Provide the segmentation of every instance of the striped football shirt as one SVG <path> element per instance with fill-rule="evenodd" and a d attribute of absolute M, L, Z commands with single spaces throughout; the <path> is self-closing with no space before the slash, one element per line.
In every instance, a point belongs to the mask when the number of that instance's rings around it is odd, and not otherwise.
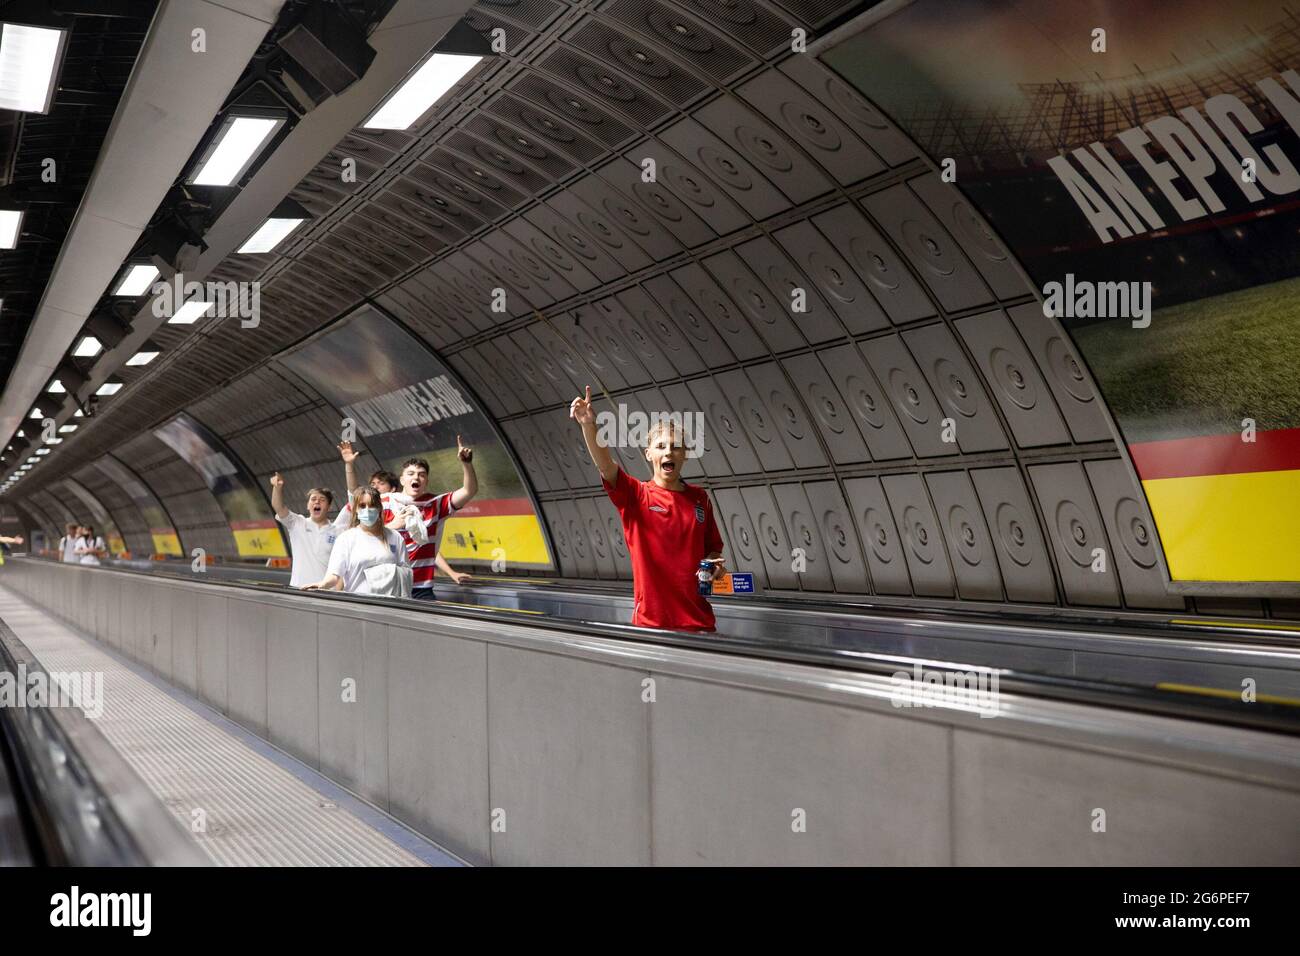
<path fill-rule="evenodd" d="M 403 540 L 412 569 L 413 581 L 413 590 L 432 590 L 436 566 L 435 562 L 438 547 L 440 522 L 451 514 L 453 509 L 451 492 L 438 495 L 427 493 L 413 500 L 412 504 L 419 508 L 428 533 L 428 542 L 418 546 L 404 528 L 397 529 Z M 387 523 L 393 520 L 394 511 L 385 508 L 382 520 Z"/>

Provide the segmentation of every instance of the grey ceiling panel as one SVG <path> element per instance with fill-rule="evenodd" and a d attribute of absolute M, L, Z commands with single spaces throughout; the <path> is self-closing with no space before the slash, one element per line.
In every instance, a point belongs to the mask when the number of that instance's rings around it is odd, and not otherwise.
<path fill-rule="evenodd" d="M 684 295 L 687 304 L 697 307 L 723 339 L 731 353 L 741 360 L 767 356 L 769 352 L 741 312 L 707 272 L 695 261 L 673 270 L 669 275 Z"/>
<path fill-rule="evenodd" d="M 846 502 L 838 484 L 832 480 L 807 483 L 804 489 L 821 539 L 826 560 L 831 572 L 835 591 L 845 594 L 862 594 L 871 592 L 870 584 L 850 508 Z"/>
<path fill-rule="evenodd" d="M 522 405 L 513 391 L 502 392 L 498 384 L 491 381 L 482 370 L 482 359 L 474 349 L 466 349 L 448 357 L 448 361 L 452 368 L 467 382 L 469 386 L 491 411 L 497 417 L 522 411 Z"/>
<path fill-rule="evenodd" d="M 642 182 L 642 169 L 621 157 L 608 162 L 596 172 L 610 188 L 601 201 L 601 208 L 618 222 L 645 249 L 657 260 L 662 260 L 714 238 L 714 233 L 693 213 L 659 184 Z"/>
<path fill-rule="evenodd" d="M 798 85 L 777 71 L 765 71 L 739 87 L 738 93 L 766 115 L 776 121 L 801 148 L 843 185 L 849 185 L 884 171 L 886 166 L 830 109 L 818 102 Z"/>
<path fill-rule="evenodd" d="M 537 324 L 513 332 L 510 337 L 531 360 L 545 387 L 537 392 L 539 399 L 546 404 L 555 403 L 568 404 L 580 391 L 566 370 L 560 363 L 553 349 L 553 337 L 548 339 L 545 347 L 534 333 L 540 330 L 544 336 L 549 330 Z M 583 381 L 583 387 L 589 384 L 599 391 L 600 382 Z"/>
<path fill-rule="evenodd" d="M 724 236 L 749 224 L 749 218 L 708 175 L 692 165 L 657 140 L 651 138 L 631 148 L 624 156 L 641 172 L 641 180 L 633 187 L 640 200 L 658 216 L 665 226 L 686 244 L 692 246 L 719 236 Z M 654 160 L 655 182 L 645 183 L 645 161 Z M 707 231 L 696 226 L 685 216 L 687 212 L 698 218 Z"/>
<path fill-rule="evenodd" d="M 558 243 L 566 250 L 601 284 L 616 280 L 626 275 L 626 270 L 611 256 L 609 252 L 588 230 L 554 211 L 548 203 L 534 207 L 525 214 L 525 218 L 553 241 Z"/>
<path fill-rule="evenodd" d="M 426 309 L 442 318 L 447 325 L 449 342 L 454 342 L 474 334 L 477 326 L 471 317 L 479 310 L 478 304 L 470 301 L 457 289 L 441 277 L 436 270 L 441 261 L 437 264 L 409 278 L 404 284 Z"/>
<path fill-rule="evenodd" d="M 877 224 L 892 238 L 945 309 L 955 311 L 988 304 L 993 299 L 987 288 L 954 241 L 917 198 L 902 183 L 864 198 L 863 204 Z"/>
<path fill-rule="evenodd" d="M 779 69 L 807 90 L 847 125 L 886 162 L 893 166 L 899 165 L 921 154 L 894 125 L 890 120 L 831 71 L 825 68 L 814 56 L 794 56 L 786 59 Z"/>
<path fill-rule="evenodd" d="M 685 118 L 658 134 L 657 138 L 711 177 L 714 184 L 724 191 L 754 220 L 760 221 L 789 208 L 789 200 L 759 172 L 757 168 L 739 153 L 692 119 Z"/>
<path fill-rule="evenodd" d="M 752 526 L 757 535 L 759 553 L 767 572 L 768 584 L 774 589 L 797 590 L 798 580 L 792 568 L 791 545 L 777 507 L 767 486 L 750 486 L 741 489 L 741 495 L 751 519 Z"/>
<path fill-rule="evenodd" d="M 935 308 L 919 284 L 897 254 L 876 228 L 852 205 L 842 205 L 813 217 L 811 221 L 829 242 L 842 252 L 868 290 L 879 301 L 893 323 L 901 324 L 936 315 Z"/>
<path fill-rule="evenodd" d="M 540 491 L 563 490 L 562 478 L 553 460 L 545 461 L 536 449 L 541 443 L 529 419 L 519 418 L 502 422 L 501 427 L 533 485 Z M 558 478 L 562 485 L 554 484 Z"/>
<path fill-rule="evenodd" d="M 658 381 L 703 372 L 706 366 L 680 329 L 656 304 L 646 291 L 637 285 L 617 294 L 617 300 L 640 330 L 644 331 L 647 343 L 643 346 L 635 328 L 629 329 L 638 354 Z"/>
<path fill-rule="evenodd" d="M 462 221 L 457 221 L 458 226 L 475 228 L 474 223 L 483 223 L 498 220 L 508 212 L 507 208 L 487 194 L 495 191 L 489 188 L 473 188 L 480 178 L 471 175 L 469 182 L 465 182 L 436 165 L 439 153 L 435 150 L 430 156 L 431 162 L 418 162 L 406 168 L 403 174 L 420 184 L 425 195 L 439 198 L 443 202 L 434 204 L 434 214 L 451 209 L 461 210 Z"/>
<path fill-rule="evenodd" d="M 716 517 L 725 538 L 727 566 L 735 571 L 749 571 L 755 575 L 756 587 L 768 588 L 766 566 L 763 560 L 757 534 L 739 489 L 717 489 L 713 494 L 716 511 Z"/>
<path fill-rule="evenodd" d="M 925 486 L 920 476 L 915 474 L 901 474 L 882 477 L 882 484 L 899 532 L 904 556 L 913 583 L 914 593 L 920 596 L 953 597 L 955 593 L 952 573 L 945 550 L 942 534 Z"/>
<path fill-rule="evenodd" d="M 798 468 L 821 468 L 828 464 L 817 435 L 791 384 L 776 362 L 746 367 L 745 372 L 770 414 L 775 427 Z"/>
<path fill-rule="evenodd" d="M 571 543 L 571 535 L 566 517 L 559 506 L 565 502 L 551 501 L 543 504 L 543 512 L 549 528 L 555 551 L 556 562 L 562 575 L 576 577 L 581 573 L 576 561 L 574 550 Z"/>
<path fill-rule="evenodd" d="M 878 302 L 867 290 L 862 280 L 827 239 L 807 220 L 775 232 L 774 238 L 797 263 L 847 330 L 855 335 L 889 328 L 889 320 Z"/>
<path fill-rule="evenodd" d="M 573 313 L 559 313 L 551 317 L 549 323 L 564 340 L 572 345 L 573 349 L 583 360 L 585 364 L 608 391 L 617 391 L 630 386 L 623 376 L 619 365 L 606 351 L 602 342 L 593 336 L 590 329 L 583 326 Z M 574 396 L 568 396 L 569 401 Z"/>
<path fill-rule="evenodd" d="M 578 131 L 610 148 L 627 141 L 635 135 L 632 129 L 602 105 L 597 105 L 598 98 L 579 91 L 581 86 L 568 85 L 535 72 L 528 72 L 511 81 L 507 86 L 511 91 L 565 120 L 572 121 Z"/>
<path fill-rule="evenodd" d="M 901 341 L 894 335 L 864 341 L 860 346 L 875 374 L 876 379 L 881 382 L 917 456 L 928 457 L 951 455 L 956 453 L 957 445 L 943 442 L 941 420 L 944 415 L 925 379 Z"/>
<path fill-rule="evenodd" d="M 733 370 L 715 375 L 715 380 L 737 414 L 739 426 L 750 440 L 761 469 L 767 472 L 782 471 L 794 467 L 794 463 L 781 436 L 781 431 L 774 412 L 770 411 L 742 370 Z"/>
<path fill-rule="evenodd" d="M 722 389 L 714 379 L 707 376 L 690 380 L 687 384 L 698 406 L 705 414 L 706 434 L 706 446 L 710 453 L 710 468 L 719 474 L 725 474 L 722 464 L 713 460 L 712 455 L 719 452 L 724 456 L 731 471 L 737 474 L 752 474 L 762 472 L 762 466 L 739 415 L 724 395 Z"/>
<path fill-rule="evenodd" d="M 945 186 L 934 172 L 909 180 L 908 185 L 922 200 L 957 241 L 996 295 L 1004 299 L 1031 294 L 1033 289 L 1019 269 L 1012 263 L 1010 254 L 988 225 L 959 192 Z"/>
<path fill-rule="evenodd" d="M 577 577 L 596 578 L 596 563 L 592 546 L 588 538 L 588 532 L 574 500 L 557 500 L 550 503 L 550 507 L 555 508 L 567 531 Z"/>
<path fill-rule="evenodd" d="M 974 357 L 1013 434 L 1017 445 L 1025 448 L 1069 442 L 1069 434 L 1045 382 L 1004 313 L 995 311 L 957 320 L 954 325 Z"/>
<path fill-rule="evenodd" d="M 569 488 L 579 489 L 593 486 L 599 480 L 595 477 L 584 444 L 581 449 L 582 459 L 578 458 L 576 442 L 581 442 L 581 437 L 575 424 L 570 420 L 567 409 L 560 413 L 554 410 L 534 414 L 530 417 L 539 436 L 546 443 L 552 459 L 558 467 L 564 482 Z"/>
<path fill-rule="evenodd" d="M 857 347 L 849 344 L 819 351 L 817 355 L 866 442 L 872 458 L 879 461 L 885 461 L 913 456 L 913 452 L 907 437 L 894 414 L 886 394 Z"/>
<path fill-rule="evenodd" d="M 1115 572 L 1115 562 L 1094 503 L 1091 490 L 1081 466 L 1075 463 L 1032 466 L 1029 475 L 1039 502 L 1056 557 L 1056 565 L 1068 600 L 1075 604 L 1117 607 L 1120 603 Z"/>
<path fill-rule="evenodd" d="M 667 401 L 657 389 L 651 389 L 644 392 L 620 395 L 614 404 L 600 402 L 599 412 L 608 412 L 616 416 L 620 414 L 625 415 L 629 428 L 635 420 L 632 416 L 639 414 L 648 414 L 656 410 L 669 411 Z M 644 456 L 644 449 L 631 440 L 635 436 L 628 433 L 616 434 L 617 441 L 611 443 L 617 460 L 626 474 L 640 480 L 645 479 L 649 473 L 648 464 Z"/>
<path fill-rule="evenodd" d="M 612 298 L 593 305 L 575 308 L 572 313 L 586 332 L 600 347 L 603 353 L 612 363 L 620 378 L 630 386 L 641 386 L 650 382 L 653 378 L 636 356 L 635 346 L 648 341 L 644 339 L 634 342 L 622 326 L 628 320 L 624 310 L 613 308 L 618 304 Z"/>
<path fill-rule="evenodd" d="M 498 251 L 498 247 L 508 251 L 509 246 L 499 243 L 495 246 L 481 240 L 466 246 L 465 253 L 497 280 L 498 286 L 506 291 L 505 314 L 516 317 L 531 313 L 534 309 L 543 308 L 554 301 L 554 296 L 544 289 L 536 278 L 507 255 L 506 251 Z"/>
<path fill-rule="evenodd" d="M 602 154 L 602 148 L 579 131 L 575 124 L 562 119 L 554 111 L 542 110 L 518 97 L 504 93 L 493 98 L 485 107 L 489 112 L 506 120 L 519 131 L 525 131 L 539 137 L 551 148 L 559 150 L 582 163 L 588 163 Z"/>
<path fill-rule="evenodd" d="M 1044 315 L 1041 304 L 1033 303 L 1008 309 L 1008 314 L 1023 338 L 1043 374 L 1076 441 L 1082 442 L 1110 440 L 1112 436 L 1090 374 L 1071 344 L 1053 320 Z"/>
<path fill-rule="evenodd" d="M 643 284 L 644 289 L 652 295 L 664 313 L 670 316 L 697 354 L 712 368 L 730 365 L 735 361 L 735 357 L 723 340 L 722 336 L 709 320 L 695 300 L 667 275 L 660 275 L 646 280 Z"/>
<path fill-rule="evenodd" d="M 1005 449 L 1008 444 L 1000 423 L 980 382 L 950 330 L 943 323 L 903 331 L 901 335 L 926 376 L 946 413 L 955 422 L 956 445 L 965 453 Z"/>
<path fill-rule="evenodd" d="M 581 226 L 603 251 L 629 273 L 639 270 L 651 264 L 653 260 L 616 222 L 615 218 L 573 191 L 569 190 L 552 194 L 547 200 L 547 205 L 559 214 Z"/>
<path fill-rule="evenodd" d="M 674 7 L 652 0 L 615 0 L 602 8 L 602 13 L 668 50 L 712 82 L 718 84 L 724 83 L 751 64 L 750 57 L 720 35 Z M 634 48 L 626 52 L 633 57 L 631 62 L 639 65 Z M 619 54 L 618 49 L 610 49 L 610 53 Z M 624 62 L 625 54 L 618 59 Z"/>
<path fill-rule="evenodd" d="M 984 520 L 976 495 L 965 472 L 927 473 L 925 480 L 938 515 L 956 581 L 959 597 L 969 600 L 1002 600 L 1003 594 L 998 563 L 992 539 Z"/>
<path fill-rule="evenodd" d="M 571 401 L 572 397 L 582 393 L 583 389 L 590 384 L 595 389 L 601 384 L 592 371 L 586 366 L 578 352 L 546 322 L 537 322 L 527 327 L 527 331 L 539 342 L 540 351 L 534 354 L 544 374 L 554 381 L 563 401 Z"/>
<path fill-rule="evenodd" d="M 515 336 L 503 335 L 495 337 L 492 342 L 505 361 L 503 369 L 510 373 L 510 379 L 517 398 L 526 408 L 536 409 L 559 401 L 559 395 L 552 389 L 531 355 L 515 342 L 519 332 Z M 529 344 L 535 344 L 529 339 Z"/>
<path fill-rule="evenodd" d="M 628 549 L 620 518 L 607 497 L 602 495 L 599 499 L 593 499 L 597 509 L 603 520 L 613 559 L 616 577 L 626 580 L 632 579 L 632 568 Z"/>
<path fill-rule="evenodd" d="M 772 489 L 793 549 L 797 549 L 792 561 L 799 560 L 795 567 L 803 566 L 803 570 L 795 572 L 803 589 L 818 591 L 833 591 L 834 586 L 830 565 L 823 545 L 822 534 L 801 484 L 776 484 Z"/>
<path fill-rule="evenodd" d="M 734 252 L 728 250 L 704 259 L 704 265 L 712 274 L 731 300 L 735 302 L 772 351 L 781 352 L 806 346 L 806 341 L 793 323 L 789 310 L 790 300 L 780 301 L 763 283 L 759 281 Z"/>
<path fill-rule="evenodd" d="M 844 399 L 814 355 L 798 355 L 783 360 L 782 363 L 802 400 L 809 409 L 834 462 L 838 464 L 846 464 L 869 461 L 871 456 Z"/>
<path fill-rule="evenodd" d="M 490 392 L 501 397 L 508 405 L 510 415 L 522 409 L 522 404 L 515 394 L 513 385 L 514 377 L 510 372 L 509 365 L 493 342 L 482 342 L 476 348 L 457 354 L 478 355 L 476 368 Z"/>
<path fill-rule="evenodd" d="M 584 498 L 574 502 L 584 535 L 598 578 L 613 579 L 618 576 L 612 547 L 604 519 L 599 512 L 599 505 L 594 499 Z M 610 507 L 607 500 L 604 507 Z"/>
<path fill-rule="evenodd" d="M 583 23 L 562 37 L 566 42 L 592 55 L 593 61 L 583 61 L 572 67 L 573 73 L 585 86 L 615 102 L 628 104 L 619 108 L 650 124 L 648 108 L 627 100 L 627 90 L 642 87 L 652 91 L 679 108 L 687 106 L 706 90 L 704 82 L 648 44 L 641 42 L 620 27 L 611 27 L 593 18 L 584 18 Z M 559 54 L 552 54 L 544 60 L 558 70 L 566 58 Z M 615 63 L 621 72 L 606 69 Z M 625 78 L 632 78 L 635 83 L 624 83 Z"/>
<path fill-rule="evenodd" d="M 464 282 L 448 277 L 454 286 L 480 306 L 470 318 L 475 327 L 481 331 L 490 329 L 507 320 L 508 315 L 522 315 L 527 305 L 517 296 L 517 291 L 504 282 L 500 274 L 470 254 L 471 250 L 467 248 L 443 259 L 439 266 L 451 265 L 464 277 Z M 497 311 L 496 301 L 499 291 L 505 295 L 504 311 Z"/>
<path fill-rule="evenodd" d="M 793 146 L 788 137 L 752 111 L 734 97 L 723 95 L 694 112 L 695 118 L 756 167 L 792 202 L 803 203 L 832 189 L 833 183 Z"/>
<path fill-rule="evenodd" d="M 1164 577 L 1159 567 L 1155 526 L 1146 505 L 1134 491 L 1134 484 L 1120 459 L 1086 461 L 1084 465 L 1112 546 L 1111 556 L 1118 575 L 1126 604 L 1133 607 L 1148 608 L 1182 609 L 1186 601 L 1181 596 L 1167 593 L 1163 583 Z"/>
<path fill-rule="evenodd" d="M 1053 603 L 1057 597 L 1051 562 L 1035 513 L 1018 470 L 1012 467 L 973 470 L 971 474 L 989 530 L 992 536 L 1008 600 L 1020 602 Z"/>
<path fill-rule="evenodd" d="M 639 258 L 648 264 L 681 251 L 681 245 L 649 216 L 647 211 L 638 209 L 633 203 L 604 180 L 596 176 L 589 176 L 576 182 L 569 191 L 589 206 L 595 214 L 589 219 L 599 238 L 601 234 L 625 237 L 641 251 L 640 258 L 631 249 L 616 256 L 626 263 L 633 258 Z M 619 175 L 619 168 L 614 166 L 615 175 Z"/>
<path fill-rule="evenodd" d="M 511 279 L 534 308 L 544 308 L 557 301 L 570 298 L 577 290 L 536 253 L 532 252 L 504 233 L 490 234 L 483 236 L 482 243 L 500 256 L 504 262 L 511 264 L 531 283 L 531 287 L 525 288 L 517 276 L 505 271 L 505 276 Z"/>
<path fill-rule="evenodd" d="M 810 282 L 769 239 L 761 237 L 738 246 L 735 252 L 763 282 L 806 339 L 814 345 L 845 337 L 845 330 L 818 292 L 815 283 Z M 796 295 L 803 299 L 803 312 L 795 311 Z"/>
<path fill-rule="evenodd" d="M 600 280 L 582 264 L 580 260 L 562 244 L 525 219 L 517 218 L 504 225 L 503 231 L 514 237 L 529 254 L 537 257 L 571 287 L 579 292 L 589 291 L 600 284 Z"/>

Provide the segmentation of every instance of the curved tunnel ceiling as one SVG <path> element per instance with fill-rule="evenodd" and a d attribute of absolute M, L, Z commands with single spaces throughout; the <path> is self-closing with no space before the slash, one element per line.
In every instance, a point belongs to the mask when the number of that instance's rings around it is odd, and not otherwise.
<path fill-rule="evenodd" d="M 1186 599 L 1169 593 L 1155 523 L 1089 371 L 1015 259 L 958 190 L 891 120 L 815 57 L 790 51 L 791 30 L 837 24 L 859 4 L 627 0 L 570 6 L 547 0 L 481 1 L 467 19 L 480 32 L 504 28 L 510 52 L 475 76 L 473 88 L 418 135 L 355 129 L 291 193 L 316 219 L 275 255 L 230 257 L 208 278 L 261 282 L 261 325 L 250 330 L 231 320 L 153 332 L 164 353 L 43 464 L 56 474 L 82 469 L 110 451 L 130 463 L 165 505 L 186 545 L 233 556 L 228 526 L 198 474 L 146 431 L 185 408 L 219 434 L 261 482 L 273 469 L 286 473 L 290 501 L 314 484 L 338 485 L 340 411 L 269 359 L 368 299 L 415 332 L 451 366 L 502 426 L 539 497 L 562 575 L 628 578 L 626 551 L 566 406 L 589 383 L 615 410 L 704 412 L 707 453 L 685 475 L 711 489 L 732 561 L 773 591 L 1121 608 L 1184 608 Z M 118 516 L 124 536 L 141 536 L 141 521 Z M 356 160 L 356 182 L 340 178 L 344 159 Z M 625 469 L 638 468 L 636 452 L 621 451 Z"/>

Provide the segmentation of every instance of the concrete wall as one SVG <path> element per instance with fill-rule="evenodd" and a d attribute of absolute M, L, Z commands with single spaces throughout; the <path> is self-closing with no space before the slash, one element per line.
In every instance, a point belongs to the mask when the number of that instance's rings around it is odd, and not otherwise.
<path fill-rule="evenodd" d="M 1002 715 L 992 719 L 947 709 L 897 709 L 890 702 L 895 689 L 884 678 L 527 628 L 511 615 L 494 628 L 463 619 L 315 597 L 14 559 L 0 571 L 0 581 L 280 747 L 471 862 L 505 864 L 1296 864 L 1300 859 L 1300 756 L 1292 738 L 1002 695 Z M 1105 811 L 1105 832 L 1094 832 L 1097 809 Z M 653 679 L 654 702 L 642 700 Z M 795 832 L 799 810 L 807 829 Z"/>

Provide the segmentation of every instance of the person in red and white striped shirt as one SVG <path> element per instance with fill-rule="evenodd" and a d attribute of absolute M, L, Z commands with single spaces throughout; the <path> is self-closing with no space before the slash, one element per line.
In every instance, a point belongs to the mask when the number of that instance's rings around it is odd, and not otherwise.
<path fill-rule="evenodd" d="M 399 475 L 403 493 L 411 498 L 411 503 L 395 512 L 385 508 L 382 521 L 387 525 L 395 521 L 403 521 L 413 509 L 425 526 L 428 540 L 422 544 L 415 542 L 403 525 L 393 525 L 401 534 L 413 572 L 412 596 L 417 599 L 434 600 L 433 580 L 438 562 L 439 523 L 470 501 L 477 492 L 478 486 L 476 474 L 472 462 L 472 448 L 464 446 L 458 434 L 457 439 L 457 453 L 462 465 L 463 479 L 462 486 L 454 491 L 436 495 L 427 491 L 429 467 L 425 460 L 412 458 L 405 462 Z"/>

